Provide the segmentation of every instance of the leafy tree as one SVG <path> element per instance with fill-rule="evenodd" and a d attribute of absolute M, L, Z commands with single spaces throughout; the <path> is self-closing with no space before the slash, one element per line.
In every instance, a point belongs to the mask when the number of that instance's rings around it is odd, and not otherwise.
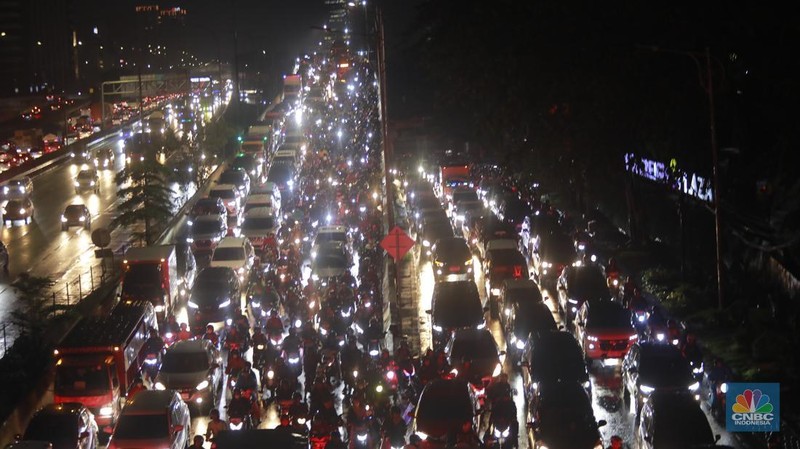
<path fill-rule="evenodd" d="M 237 133 L 236 128 L 223 119 L 221 119 L 215 122 L 212 122 L 205 126 L 204 145 L 213 155 L 218 156 L 223 154 L 226 147 L 235 137 Z"/>
<path fill-rule="evenodd" d="M 179 139 L 174 129 L 170 126 L 168 126 L 165 131 L 163 138 L 163 145 L 165 153 L 168 157 L 176 151 L 180 149 L 183 143 L 181 139 Z"/>
<path fill-rule="evenodd" d="M 11 320 L 14 326 L 19 330 L 21 335 L 29 338 L 33 341 L 40 341 L 48 325 L 49 320 L 60 307 L 53 303 L 52 297 L 47 294 L 54 283 L 50 278 L 32 276 L 27 273 L 21 273 L 18 278 L 12 283 L 22 307 L 16 309 L 11 312 Z"/>
<path fill-rule="evenodd" d="M 124 226 L 134 226 L 139 223 L 144 223 L 144 232 L 136 231 L 131 234 L 148 244 L 152 244 L 156 236 L 153 229 L 153 225 L 162 225 L 170 220 L 173 215 L 172 191 L 167 184 L 172 174 L 171 170 L 158 162 L 156 156 L 158 145 L 149 140 L 143 138 L 131 144 L 143 146 L 144 160 L 134 162 L 128 165 L 115 176 L 115 180 L 118 187 L 117 196 L 122 200 L 117 209 L 119 213 L 109 224 L 113 228 Z"/>

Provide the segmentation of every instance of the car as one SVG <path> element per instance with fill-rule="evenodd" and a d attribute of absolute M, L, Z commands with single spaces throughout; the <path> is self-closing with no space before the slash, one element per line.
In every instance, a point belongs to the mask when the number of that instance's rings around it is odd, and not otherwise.
<path fill-rule="evenodd" d="M 493 336 L 489 330 L 484 328 L 470 328 L 456 329 L 453 333 L 445 348 L 445 352 L 449 366 L 453 368 L 457 377 L 462 377 L 470 383 L 479 399 L 485 395 L 485 388 L 493 378 L 499 376 L 502 371 L 503 357 L 506 353 L 499 350 Z M 472 364 L 468 370 L 463 364 L 468 361 Z"/>
<path fill-rule="evenodd" d="M 544 238 L 537 248 L 533 253 L 532 259 L 535 275 L 538 283 L 548 288 L 554 287 L 558 279 L 564 268 L 571 265 L 578 260 L 573 239 L 564 233 L 553 233 Z"/>
<path fill-rule="evenodd" d="M 225 204 L 221 198 L 214 198 L 208 197 L 198 199 L 192 207 L 189 213 L 189 217 L 188 224 L 191 225 L 194 220 L 203 215 L 218 215 L 223 217 L 227 215 L 227 210 Z"/>
<path fill-rule="evenodd" d="M 476 224 L 479 227 L 474 231 L 477 237 L 476 246 L 482 258 L 486 258 L 486 246 L 489 241 L 500 239 L 510 239 L 517 240 L 518 235 L 512 225 L 501 220 L 496 215 L 491 214 L 484 220 L 477 221 Z"/>
<path fill-rule="evenodd" d="M 98 169 L 114 169 L 115 153 L 112 148 L 101 148 L 95 152 L 94 157 L 94 166 Z"/>
<path fill-rule="evenodd" d="M 505 279 L 500 286 L 500 292 L 498 300 L 501 312 L 500 315 L 500 322 L 506 330 L 510 329 L 513 321 L 513 313 L 518 303 L 523 302 L 542 302 L 543 298 L 538 284 L 534 281 L 530 279 Z"/>
<path fill-rule="evenodd" d="M 3 208 L 3 223 L 9 227 L 14 221 L 24 221 L 25 224 L 29 224 L 33 220 L 34 208 L 32 201 L 28 198 L 23 198 L 21 199 L 14 199 L 7 201 Z"/>
<path fill-rule="evenodd" d="M 544 332 L 557 330 L 558 326 L 548 305 L 534 296 L 517 300 L 509 299 L 502 305 L 503 309 L 501 316 L 505 316 L 505 333 L 508 341 L 509 353 L 513 355 L 515 360 L 521 360 L 525 348 L 529 340 L 537 337 Z M 508 280 L 504 283 L 514 283 L 523 281 Z M 516 289 L 522 291 L 525 289 Z"/>
<path fill-rule="evenodd" d="M 458 206 L 460 202 L 467 201 L 480 201 L 477 193 L 473 188 L 467 187 L 459 187 L 454 189 L 452 195 L 451 202 L 454 208 Z"/>
<path fill-rule="evenodd" d="M 176 391 L 168 390 L 144 390 L 127 400 L 121 412 L 106 449 L 124 449 L 128 448 L 149 449 L 184 449 L 189 446 L 189 437 L 191 429 L 189 408 Z"/>
<path fill-rule="evenodd" d="M 254 154 L 241 154 L 234 158 L 230 165 L 231 169 L 241 170 L 245 171 L 249 176 L 252 184 L 253 183 L 257 182 L 261 177 L 263 173 L 263 163 L 259 163 Z"/>
<path fill-rule="evenodd" d="M 579 382 L 587 391 L 591 391 L 591 383 L 581 348 L 571 333 L 559 330 L 557 331 L 544 331 L 534 338 L 530 338 L 524 350 L 523 360 L 520 364 L 523 368 L 523 382 L 526 399 L 530 401 L 536 398 L 539 387 L 545 383 L 560 382 Z"/>
<path fill-rule="evenodd" d="M 559 310 L 563 315 L 567 324 L 571 325 L 576 313 L 584 302 L 590 299 L 611 299 L 607 281 L 602 268 L 593 264 L 576 264 L 565 267 L 557 281 L 558 299 Z"/>
<path fill-rule="evenodd" d="M 318 247 L 324 243 L 329 242 L 339 242 L 349 249 L 350 243 L 350 237 L 347 229 L 345 226 L 337 225 L 330 225 L 326 226 L 322 226 L 319 228 L 312 244 L 311 254 L 311 258 L 314 259 L 317 253 Z"/>
<path fill-rule="evenodd" d="M 267 181 L 274 183 L 281 193 L 282 202 L 286 202 L 290 198 L 294 185 L 295 170 L 293 166 L 282 164 L 278 164 L 276 165 L 271 165 L 267 175 Z"/>
<path fill-rule="evenodd" d="M 529 426 L 533 431 L 533 449 L 595 449 L 603 447 L 601 436 L 598 429 L 606 424 L 604 420 L 596 421 L 592 407 L 591 398 L 579 382 L 552 382 L 541 386 L 537 400 L 529 403 Z"/>
<path fill-rule="evenodd" d="M 277 217 L 280 213 L 281 209 L 281 195 L 279 190 L 273 182 L 266 182 L 255 185 L 251 191 L 249 198 L 258 195 L 266 195 L 270 197 L 270 206 L 275 212 Z"/>
<path fill-rule="evenodd" d="M 720 447 L 715 445 L 720 437 L 714 435 L 705 414 L 691 394 L 677 394 L 660 391 L 652 394 L 649 401 L 644 404 L 640 415 L 636 437 L 639 449 L 704 448 Z"/>
<path fill-rule="evenodd" d="M 192 221 L 192 226 L 189 227 L 187 241 L 191 246 L 193 252 L 197 255 L 209 255 L 213 252 L 217 245 L 228 233 L 227 217 L 218 215 L 202 215 Z"/>
<path fill-rule="evenodd" d="M 174 390 L 179 392 L 182 400 L 188 404 L 195 405 L 203 416 L 218 404 L 219 395 L 222 387 L 223 375 L 219 350 L 207 339 L 190 340 L 179 341 L 168 347 L 162 357 L 162 365 L 155 379 L 154 386 L 156 390 Z"/>
<path fill-rule="evenodd" d="M 27 176 L 24 176 L 12 179 L 5 183 L 2 188 L 3 198 L 7 200 L 27 198 L 33 193 L 33 184 L 31 178 Z"/>
<path fill-rule="evenodd" d="M 244 169 L 231 167 L 224 171 L 215 182 L 220 185 L 234 185 L 240 193 L 241 197 L 245 198 L 249 195 L 251 183 L 250 176 Z"/>
<path fill-rule="evenodd" d="M 78 226 L 88 230 L 91 228 L 92 217 L 89 208 L 83 204 L 71 204 L 66 207 L 63 214 L 61 216 L 61 227 L 62 231 L 66 231 L 70 226 Z"/>
<path fill-rule="evenodd" d="M 472 391 L 467 382 L 461 379 L 437 379 L 426 384 L 419 397 L 410 429 L 423 440 L 423 447 L 427 449 L 443 449 L 447 447 L 450 435 L 460 432 L 463 424 L 468 422 L 472 424 L 473 430 L 477 430 L 480 425 L 476 416 L 476 400 Z"/>
<path fill-rule="evenodd" d="M 339 241 L 329 241 L 317 246 L 315 256 L 311 263 L 311 279 L 315 281 L 344 275 L 350 267 L 349 255 L 343 244 Z"/>
<path fill-rule="evenodd" d="M 422 255 L 429 258 L 432 254 L 432 248 L 436 243 L 438 241 L 442 239 L 448 239 L 456 236 L 455 235 L 451 223 L 448 221 L 439 222 L 426 224 L 423 230 L 421 237 L 422 246 L 423 248 Z"/>
<path fill-rule="evenodd" d="M 229 324 L 233 317 L 240 300 L 241 283 L 238 275 L 232 267 L 205 267 L 198 273 L 187 302 L 188 314 L 192 331 L 197 333 L 198 329 L 202 332 L 208 324 L 219 323 Z"/>
<path fill-rule="evenodd" d="M 245 214 L 250 210 L 254 208 L 268 208 L 274 210 L 274 206 L 276 206 L 276 202 L 273 196 L 269 194 L 259 194 L 251 193 L 247 198 L 243 210 Z M 273 211 L 273 215 L 276 215 Z"/>
<path fill-rule="evenodd" d="M 453 220 L 458 228 L 461 228 L 465 221 L 468 214 L 477 212 L 485 209 L 485 208 L 482 202 L 478 200 L 472 201 L 464 200 L 459 202 L 454 206 L 452 216 Z M 492 213 L 487 208 L 485 213 Z"/>
<path fill-rule="evenodd" d="M 212 199 L 220 199 L 223 203 L 229 217 L 235 217 L 239 215 L 241 205 L 243 198 L 240 190 L 234 184 L 216 184 L 209 190 L 208 197 Z"/>
<path fill-rule="evenodd" d="M 623 399 L 639 417 L 643 405 L 654 392 L 685 393 L 693 395 L 695 400 L 699 402 L 700 384 L 694 378 L 688 361 L 683 356 L 679 348 L 673 345 L 650 342 L 638 342 L 633 344 L 622 362 Z"/>
<path fill-rule="evenodd" d="M 224 237 L 213 250 L 210 263 L 211 267 L 230 267 L 236 270 L 239 277 L 240 281 L 244 282 L 249 278 L 250 272 L 255 264 L 255 253 L 252 245 L 246 237 Z"/>
<path fill-rule="evenodd" d="M 82 169 L 77 175 L 74 182 L 75 189 L 75 193 L 79 194 L 84 191 L 92 191 L 97 194 L 100 192 L 99 180 L 99 176 L 95 168 L 88 168 L 86 169 Z"/>
<path fill-rule="evenodd" d="M 248 238 L 258 254 L 264 254 L 267 249 L 276 245 L 276 240 L 275 238 L 279 228 L 279 223 L 275 216 L 273 208 L 264 207 L 257 207 L 248 209 L 245 207 L 244 218 L 241 227 L 241 235 Z"/>
<path fill-rule="evenodd" d="M 434 278 L 436 282 L 443 280 L 462 280 L 460 279 L 472 280 L 474 276 L 472 255 L 469 246 L 464 238 L 460 237 L 450 237 L 437 240 L 431 248 L 431 259 L 433 270 Z"/>
<path fill-rule="evenodd" d="M 545 211 L 536 211 L 532 214 L 527 216 L 523 221 L 520 234 L 522 238 L 521 241 L 522 246 L 528 255 L 532 255 L 538 248 L 543 236 L 553 233 L 563 233 L 557 215 L 549 213 Z"/>
<path fill-rule="evenodd" d="M 79 403 L 68 402 L 57 404 L 48 404 L 34 413 L 21 437 L 21 441 L 47 441 L 51 443 L 53 449 L 94 449 L 98 447 L 99 429 L 93 414 L 88 408 Z"/>
<path fill-rule="evenodd" d="M 638 339 L 638 334 L 631 321 L 630 311 L 623 307 L 621 303 L 605 299 L 591 299 L 584 302 L 577 313 L 574 325 L 575 336 L 582 348 L 587 362 L 595 360 L 622 359 L 627 353 L 632 344 Z"/>
<path fill-rule="evenodd" d="M 474 328 L 485 327 L 486 323 L 479 293 L 475 284 L 471 279 L 449 282 L 438 282 L 434 284 L 433 293 L 431 299 L 431 308 L 428 312 L 431 316 L 431 333 L 434 347 L 438 348 L 443 346 L 453 331 L 462 328 Z"/>
<path fill-rule="evenodd" d="M 501 306 L 498 302 L 502 292 L 503 282 L 508 279 L 529 279 L 528 266 L 524 256 L 516 248 L 515 242 L 511 241 L 512 247 L 508 248 L 502 247 L 499 249 L 491 249 L 487 252 L 484 261 L 484 270 L 485 286 L 487 302 L 493 310 L 493 314 L 497 315 Z"/>
<path fill-rule="evenodd" d="M 9 256 L 8 249 L 4 242 L 0 241 L 0 266 L 2 266 L 2 271 L 7 275 L 9 271 Z"/>

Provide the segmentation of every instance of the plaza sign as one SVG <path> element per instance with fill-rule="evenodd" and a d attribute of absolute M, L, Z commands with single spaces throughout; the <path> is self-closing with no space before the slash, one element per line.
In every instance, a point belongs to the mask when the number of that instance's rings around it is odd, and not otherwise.
<path fill-rule="evenodd" d="M 656 182 L 667 184 L 672 184 L 672 188 L 685 194 L 707 202 L 713 202 L 713 189 L 711 181 L 693 173 L 678 172 L 676 160 L 672 159 L 668 165 L 663 162 L 642 158 L 638 158 L 632 153 L 627 153 L 624 155 L 626 171 L 650 180 Z"/>

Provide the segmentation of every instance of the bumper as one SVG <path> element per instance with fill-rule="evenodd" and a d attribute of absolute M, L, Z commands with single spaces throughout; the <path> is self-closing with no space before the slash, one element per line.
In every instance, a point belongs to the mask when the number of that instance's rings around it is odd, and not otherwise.
<path fill-rule="evenodd" d="M 624 347 L 606 344 L 602 340 L 597 342 L 586 342 L 584 348 L 587 357 L 593 359 L 619 359 L 624 358 L 628 351 L 630 345 L 626 344 Z"/>

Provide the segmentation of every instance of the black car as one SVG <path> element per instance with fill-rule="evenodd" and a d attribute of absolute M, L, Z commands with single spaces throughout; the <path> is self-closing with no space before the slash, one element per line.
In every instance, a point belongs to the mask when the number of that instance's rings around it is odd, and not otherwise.
<path fill-rule="evenodd" d="M 593 264 L 588 265 L 566 266 L 557 281 L 558 295 L 558 305 L 560 310 L 564 315 L 565 321 L 570 324 L 583 303 L 590 299 L 610 299 L 611 297 L 606 278 L 602 268 Z"/>
<path fill-rule="evenodd" d="M 232 169 L 245 171 L 250 177 L 252 183 L 257 182 L 262 175 L 263 169 L 263 164 L 260 163 L 253 154 L 242 154 L 234 158 L 230 165 Z"/>
<path fill-rule="evenodd" d="M 67 205 L 61 217 L 61 227 L 62 231 L 66 231 L 69 227 L 74 226 L 82 227 L 87 230 L 91 228 L 91 222 L 92 220 L 91 213 L 86 205 L 80 204 Z"/>
<path fill-rule="evenodd" d="M 427 224 L 423 230 L 422 239 L 422 244 L 425 257 L 430 257 L 432 252 L 431 251 L 432 246 L 440 239 L 445 239 L 454 237 L 452 226 L 448 220 L 444 222 L 439 222 Z"/>
<path fill-rule="evenodd" d="M 681 393 L 691 394 L 699 401 L 700 384 L 693 378 L 691 368 L 688 361 L 683 356 L 679 348 L 673 345 L 650 342 L 640 342 L 632 345 L 622 363 L 623 398 L 639 415 L 642 406 L 654 392 Z"/>
<path fill-rule="evenodd" d="M 235 270 L 230 267 L 206 267 L 198 273 L 187 304 L 189 316 L 193 333 L 198 334 L 202 333 L 207 325 L 211 323 L 221 323 L 230 324 L 240 300 L 240 286 L 238 276 Z"/>
<path fill-rule="evenodd" d="M 547 383 L 560 382 L 577 382 L 590 392 L 591 385 L 582 350 L 572 334 L 566 331 L 545 331 L 528 341 L 525 350 L 524 361 L 520 364 L 524 367 L 523 374 L 523 380 L 526 396 L 530 401 L 537 397 L 540 386 Z"/>
<path fill-rule="evenodd" d="M 226 236 L 228 232 L 227 216 L 223 215 L 203 215 L 195 219 L 189 229 L 189 233 L 187 240 L 195 254 L 201 255 L 210 255 L 220 240 Z"/>
<path fill-rule="evenodd" d="M 714 444 L 719 440 L 719 436 L 714 436 L 705 414 L 696 400 L 689 394 L 677 394 L 669 392 L 654 392 L 642 409 L 636 436 L 639 448 L 644 449 L 701 448 L 719 447 Z"/>
<path fill-rule="evenodd" d="M 476 402 L 470 388 L 466 382 L 460 379 L 437 379 L 427 384 L 420 395 L 412 424 L 412 432 L 419 436 L 424 442 L 425 447 L 429 449 L 439 449 L 447 447 L 450 435 L 460 432 L 463 424 L 468 422 L 473 424 L 473 429 L 477 429 L 478 425 L 476 417 Z"/>
<path fill-rule="evenodd" d="M 541 242 L 538 249 L 534 251 L 532 259 L 537 281 L 545 287 L 553 287 L 565 267 L 570 266 L 577 261 L 577 254 L 575 250 L 574 242 L 571 237 L 563 233 L 555 233 L 547 235 Z"/>
<path fill-rule="evenodd" d="M 217 181 L 218 184 L 228 184 L 235 185 L 243 197 L 246 197 L 249 193 L 251 185 L 251 180 L 249 174 L 244 169 L 238 168 L 229 168 L 220 175 Z"/>
<path fill-rule="evenodd" d="M 537 283 L 530 279 L 507 279 L 502 282 L 500 288 L 499 303 L 501 312 L 500 315 L 500 321 L 506 331 L 510 330 L 513 323 L 513 313 L 516 307 L 519 302 L 542 302 L 543 298 L 539 287 Z"/>
<path fill-rule="evenodd" d="M 500 306 L 497 302 L 502 293 L 502 287 L 505 280 L 514 279 L 529 279 L 528 266 L 526 259 L 517 248 L 510 249 L 506 249 L 501 245 L 497 245 L 500 249 L 492 249 L 496 242 L 492 242 L 484 260 L 484 275 L 487 301 L 493 309 L 494 314 L 499 313 Z M 510 239 L 508 242 L 513 243 Z"/>
<path fill-rule="evenodd" d="M 287 205 L 287 201 L 290 200 L 292 195 L 289 193 L 293 190 L 295 173 L 294 167 L 287 165 L 272 165 L 269 170 L 267 176 L 267 182 L 271 182 L 275 184 L 281 193 L 281 206 L 283 207 Z"/>
<path fill-rule="evenodd" d="M 506 353 L 499 350 L 493 336 L 487 328 L 464 328 L 455 330 L 447 344 L 445 350 L 449 366 L 453 368 L 457 377 L 461 377 L 468 381 L 474 388 L 477 396 L 483 396 L 485 390 L 492 378 L 499 376 L 502 371 L 502 362 L 501 357 Z M 472 366 L 468 369 L 463 365 L 469 361 Z"/>
<path fill-rule="evenodd" d="M 543 333 L 558 330 L 557 324 L 548 306 L 544 302 L 522 301 L 514 304 L 511 314 L 510 324 L 506 334 L 508 339 L 509 353 L 513 356 L 515 360 L 521 360 L 529 340 L 536 338 Z"/>
<path fill-rule="evenodd" d="M 469 280 L 473 279 L 473 267 L 472 254 L 466 240 L 460 237 L 451 237 L 437 240 L 431 248 L 431 261 L 433 269 L 434 278 L 437 282 L 443 280 L 459 280 L 464 279 Z"/>
<path fill-rule="evenodd" d="M 501 202 L 498 208 L 498 216 L 515 227 L 517 233 L 521 232 L 525 217 L 529 216 L 531 212 L 531 208 L 528 203 L 519 198 L 516 194 L 507 197 Z"/>
<path fill-rule="evenodd" d="M 193 286 L 195 278 L 197 274 L 197 262 L 189 244 L 177 242 L 175 245 L 176 250 L 177 268 L 179 278 L 180 290 L 181 296 L 185 298 Z"/>
<path fill-rule="evenodd" d="M 187 405 L 193 406 L 202 411 L 203 416 L 217 405 L 223 377 L 220 354 L 217 348 L 208 339 L 197 339 L 177 342 L 169 347 L 162 357 L 162 365 L 153 385 L 159 390 L 177 390 Z"/>
<path fill-rule="evenodd" d="M 444 344 L 455 329 L 464 328 L 476 328 L 485 326 L 485 319 L 478 290 L 474 282 L 470 280 L 449 282 L 438 282 L 434 286 L 431 302 L 432 309 L 430 309 L 433 345 L 438 348 Z"/>
<path fill-rule="evenodd" d="M 594 415 L 590 396 L 579 382 L 551 382 L 541 386 L 537 399 L 529 404 L 530 426 L 533 430 L 533 448 L 540 449 L 592 449 L 603 447 L 601 438 L 598 428 L 606 424 L 603 420 L 597 422 Z"/>
<path fill-rule="evenodd" d="M 204 215 L 212 215 L 227 216 L 228 213 L 222 198 L 214 198 L 208 197 L 198 199 L 189 213 L 189 224 L 198 217 Z"/>
<path fill-rule="evenodd" d="M 93 414 L 86 407 L 79 403 L 63 403 L 61 404 L 50 404 L 34 413 L 21 439 L 23 441 L 47 441 L 52 443 L 54 449 L 95 449 L 98 445 L 98 437 L 99 429 Z"/>

